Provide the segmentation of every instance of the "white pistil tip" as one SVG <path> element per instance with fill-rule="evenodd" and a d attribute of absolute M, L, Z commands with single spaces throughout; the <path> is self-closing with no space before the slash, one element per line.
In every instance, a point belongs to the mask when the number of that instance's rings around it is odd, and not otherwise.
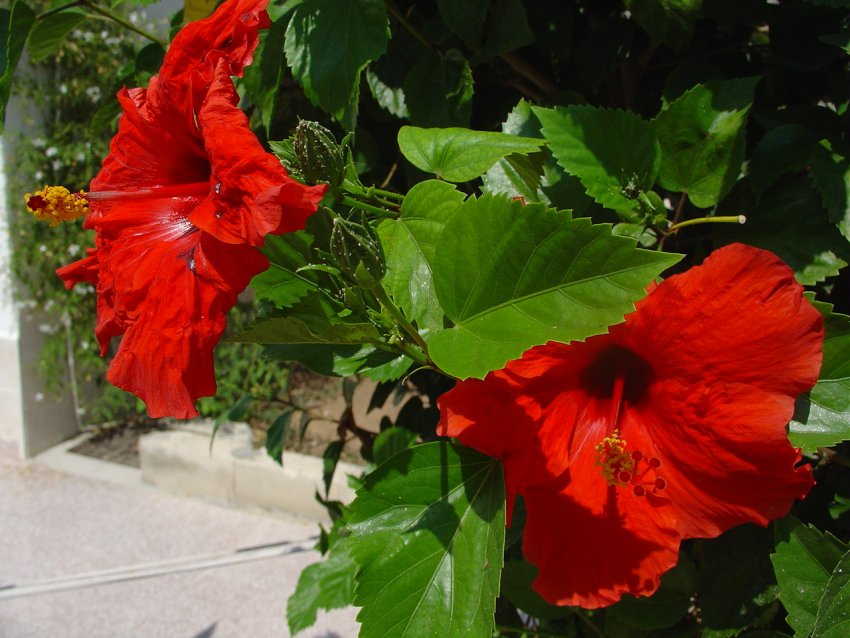
<path fill-rule="evenodd" d="M 745 215 L 739 215 L 738 217 L 738 221 L 741 225 L 742 224 L 746 223 L 747 219 Z"/>

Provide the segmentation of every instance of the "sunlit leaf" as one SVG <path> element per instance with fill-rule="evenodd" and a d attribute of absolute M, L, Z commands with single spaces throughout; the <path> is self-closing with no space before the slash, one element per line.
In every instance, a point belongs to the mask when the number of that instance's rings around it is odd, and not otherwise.
<path fill-rule="evenodd" d="M 649 124 L 632 112 L 580 105 L 550 109 L 536 107 L 532 109 L 542 125 L 542 132 L 559 164 L 569 173 L 579 178 L 590 196 L 602 205 L 615 210 L 634 211 L 639 208 L 638 197 L 640 193 L 650 189 L 654 183 L 660 166 L 661 156 L 658 140 Z"/>
<path fill-rule="evenodd" d="M 538 151 L 544 143 L 542 139 L 527 138 L 495 132 L 475 131 L 461 128 L 429 129 L 406 126 L 399 131 L 398 137 L 399 149 L 410 162 L 425 172 L 432 173 L 445 180 L 452 182 L 465 182 L 481 176 L 500 159 L 510 154 L 526 154 Z"/>
<path fill-rule="evenodd" d="M 507 360 L 519 357 L 527 348 L 553 340 L 568 342 L 601 333 L 633 309 L 633 303 L 644 295 L 646 286 L 661 272 L 678 261 L 678 255 L 636 249 L 634 240 L 612 235 L 610 224 L 593 225 L 589 219 L 572 219 L 568 213 L 554 211 L 540 204 L 528 204 L 488 195 L 467 200 L 445 228 L 438 241 L 433 271 L 436 294 L 445 313 L 456 325 L 429 338 L 430 356 L 446 371 L 458 377 L 482 377 L 489 371 L 503 367 Z"/>
<path fill-rule="evenodd" d="M 362 623 L 360 638 L 438 636 L 457 636 L 490 638 L 494 625 L 495 600 L 498 594 L 505 533 L 505 497 L 501 463 L 471 450 L 444 442 L 435 442 L 414 447 L 396 454 L 365 478 L 365 482 L 351 506 L 348 528 L 355 543 L 355 559 L 361 568 L 356 578 L 355 604 L 362 607 L 357 619 Z"/>

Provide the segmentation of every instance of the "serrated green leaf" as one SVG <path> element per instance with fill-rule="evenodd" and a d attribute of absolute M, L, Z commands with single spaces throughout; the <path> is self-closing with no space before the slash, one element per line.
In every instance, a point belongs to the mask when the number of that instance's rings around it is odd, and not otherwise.
<path fill-rule="evenodd" d="M 409 117 L 409 112 L 406 105 L 404 93 L 402 87 L 393 87 L 383 81 L 383 79 L 370 67 L 366 73 L 367 83 L 372 94 L 378 104 L 383 108 L 393 115 L 399 118 L 405 118 Z"/>
<path fill-rule="evenodd" d="M 35 23 L 32 29 L 28 42 L 28 52 L 31 60 L 35 63 L 39 63 L 56 52 L 62 44 L 67 35 L 87 18 L 87 13 L 73 9 L 69 9 L 49 15 Z"/>
<path fill-rule="evenodd" d="M 353 602 L 354 576 L 358 567 L 346 549 L 337 544 L 331 550 L 326 560 L 308 566 L 301 572 L 295 590 L 287 602 L 287 621 L 290 633 L 293 635 L 315 624 L 318 609 L 329 610 L 349 606 Z"/>
<path fill-rule="evenodd" d="M 403 88 L 411 122 L 417 126 L 432 127 L 467 126 L 471 115 L 471 105 L 474 88 L 474 83 L 471 69 L 467 60 L 458 50 L 451 49 L 441 56 L 427 55 L 413 68 L 403 83 Z"/>
<path fill-rule="evenodd" d="M 794 445 L 802 447 L 805 451 L 812 452 L 819 447 L 835 445 L 843 440 L 850 439 L 850 316 L 832 312 L 831 304 L 815 302 L 815 306 L 825 315 L 825 335 L 823 349 L 823 361 L 818 381 L 812 390 L 798 398 L 794 416 L 789 427 L 789 437 Z"/>
<path fill-rule="evenodd" d="M 415 442 L 417 438 L 417 434 L 405 428 L 396 426 L 389 428 L 378 435 L 375 439 L 373 446 L 373 461 L 377 466 L 387 461 L 394 455 L 410 448 Z"/>
<path fill-rule="evenodd" d="M 829 220 L 817 194 L 805 176 L 797 175 L 778 182 L 765 193 L 757 203 L 744 182 L 730 194 L 719 208 L 718 214 L 745 214 L 747 220 L 745 224 L 713 224 L 714 236 L 720 244 L 740 242 L 773 251 L 793 269 L 798 281 L 804 285 L 812 285 L 838 273 L 850 257 L 850 246 L 837 229 Z"/>
<path fill-rule="evenodd" d="M 754 90 L 759 77 L 707 82 L 691 88 L 661 111 L 651 124 L 661 144 L 662 154 L 659 182 L 664 188 L 676 192 L 687 192 L 691 203 L 700 208 L 710 207 L 718 203 L 738 180 L 744 156 L 746 120 L 752 104 Z"/>
<path fill-rule="evenodd" d="M 410 190 L 403 201 L 399 218 L 382 222 L 377 229 L 386 257 L 387 270 L 383 283 L 395 301 L 404 312 L 407 318 L 417 323 L 419 328 L 427 328 L 433 331 L 443 328 L 443 313 L 434 291 L 432 264 L 437 238 L 447 222 L 457 212 L 465 195 L 446 182 L 432 180 L 419 183 Z"/>
<path fill-rule="evenodd" d="M 694 26 L 701 13 L 702 0 L 624 0 L 625 5 L 638 23 L 655 41 L 666 45 L 678 52 L 687 45 L 692 37 Z"/>
<path fill-rule="evenodd" d="M 632 239 L 613 236 L 609 224 L 593 225 L 589 219 L 573 219 L 566 213 L 553 211 L 540 204 L 525 205 L 503 197 L 486 196 L 468 199 L 439 236 L 433 268 L 435 291 L 446 314 L 456 325 L 429 338 L 429 355 L 447 372 L 458 377 L 481 377 L 533 346 L 552 340 L 567 342 L 602 333 L 633 309 L 633 303 L 645 294 L 645 288 L 660 272 L 677 262 L 680 256 L 636 249 Z"/>
<path fill-rule="evenodd" d="M 0 9 L 0 50 L 2 54 L 0 58 L 0 133 L 3 132 L 7 105 L 11 92 L 12 80 L 25 45 L 36 18 L 34 11 L 22 0 L 14 0 L 10 10 Z"/>
<path fill-rule="evenodd" d="M 377 0 L 303 0 L 293 11 L 286 31 L 285 52 L 288 64 L 310 100 L 330 113 L 339 121 L 349 121 L 351 110 L 356 106 L 361 72 L 369 62 L 378 58 L 385 52 L 390 33 L 384 2 Z"/>
<path fill-rule="evenodd" d="M 659 144 L 651 127 L 635 113 L 579 105 L 549 109 L 536 107 L 532 109 L 542 125 L 542 132 L 559 164 L 569 173 L 579 178 L 590 196 L 602 205 L 617 211 L 635 211 L 639 209 L 638 197 L 641 192 L 651 189 L 657 176 L 661 159 Z"/>
<path fill-rule="evenodd" d="M 495 132 L 475 131 L 461 128 L 427 129 L 409 126 L 404 126 L 398 132 L 398 142 L 400 151 L 417 168 L 451 182 L 463 182 L 472 180 L 482 175 L 501 158 L 511 154 L 526 154 L 536 152 L 544 144 L 543 140 L 516 136 Z"/>
<path fill-rule="evenodd" d="M 494 625 L 495 601 L 499 591 L 499 578 L 502 565 L 505 528 L 505 496 L 501 465 L 495 460 L 463 447 L 443 442 L 436 442 L 417 446 L 397 454 L 366 477 L 351 507 L 348 525 L 360 570 L 356 578 L 355 604 L 363 607 L 357 618 L 362 624 L 360 638 L 385 638 L 431 636 L 456 636 L 490 638 Z"/>
<path fill-rule="evenodd" d="M 810 177 L 813 185 L 820 195 L 823 205 L 827 212 L 831 221 L 835 223 L 846 239 L 850 240 L 850 160 L 842 155 L 833 151 L 829 143 L 824 140 L 816 146 L 811 158 L 811 168 Z"/>
<path fill-rule="evenodd" d="M 315 284 L 293 273 L 278 266 L 272 265 L 269 269 L 254 277 L 250 284 L 258 298 L 271 302 L 281 309 L 291 306 L 315 289 Z"/>
<path fill-rule="evenodd" d="M 526 155 L 509 155 L 497 161 L 483 176 L 483 191 L 492 194 L 504 194 L 514 197 L 523 197 L 526 202 L 548 201 L 540 190 L 543 183 L 544 163 L 548 161 L 555 164 L 548 153 L 542 151 Z M 502 126 L 502 133 L 532 138 L 540 136 L 539 125 L 531 110 L 531 104 L 522 98 L 513 109 Z"/>
<path fill-rule="evenodd" d="M 843 556 L 835 567 L 830 577 L 821 600 L 811 638 L 846 638 L 850 629 L 850 550 Z"/>
<path fill-rule="evenodd" d="M 308 322 L 299 317 L 289 316 L 259 321 L 246 331 L 228 339 L 228 341 L 241 343 L 282 344 L 329 344 L 348 345 L 380 342 L 381 338 L 372 324 L 362 323 L 339 323 L 322 325 L 312 321 Z"/>
<path fill-rule="evenodd" d="M 330 487 L 342 452 L 345 444 L 345 440 L 335 440 L 328 444 L 324 451 L 322 456 L 323 466 L 323 481 L 325 488 L 325 495 L 329 496 Z"/>
<path fill-rule="evenodd" d="M 798 636 L 809 636 L 814 627 L 820 601 L 833 570 L 848 548 L 829 533 L 823 533 L 811 525 L 804 525 L 791 515 L 774 523 L 775 551 L 771 558 L 779 588 L 779 598 L 787 612 L 786 620 Z"/>

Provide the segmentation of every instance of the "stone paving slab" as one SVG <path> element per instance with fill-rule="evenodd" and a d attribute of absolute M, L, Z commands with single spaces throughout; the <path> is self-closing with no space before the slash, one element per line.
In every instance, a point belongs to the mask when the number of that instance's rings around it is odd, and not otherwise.
<path fill-rule="evenodd" d="M 30 585 L 44 580 L 142 564 L 195 557 L 285 541 L 310 543 L 317 526 L 300 520 L 230 509 L 162 493 L 124 478 L 117 483 L 60 473 L 38 462 L 21 462 L 13 445 L 0 442 L 0 587 Z M 302 569 L 319 558 L 314 551 L 301 551 L 288 555 L 203 570 L 0 600 L 0 637 L 5 638 L 95 638 L 167 636 L 191 638 L 286 637 L 285 605 Z M 352 638 L 358 634 L 353 608 L 320 615 L 316 626 L 298 635 L 307 638 Z"/>

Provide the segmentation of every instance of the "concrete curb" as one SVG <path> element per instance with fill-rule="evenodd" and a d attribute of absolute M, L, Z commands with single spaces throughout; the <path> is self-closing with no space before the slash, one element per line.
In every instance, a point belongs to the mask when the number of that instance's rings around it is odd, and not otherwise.
<path fill-rule="evenodd" d="M 329 522 L 326 510 L 315 499 L 316 492 L 324 493 L 322 459 L 289 451 L 283 453 L 283 467 L 278 465 L 261 449 L 254 449 L 250 427 L 245 424 L 225 424 L 221 426 L 210 449 L 213 427 L 211 422 L 195 422 L 174 430 L 156 431 L 143 435 L 139 443 L 142 482 L 169 492 L 197 497 L 231 506 L 250 506 L 290 514 L 316 522 Z M 346 474 L 361 475 L 363 468 L 354 464 L 339 462 L 331 485 L 330 498 L 347 503 L 354 499 L 354 491 L 347 485 Z"/>

